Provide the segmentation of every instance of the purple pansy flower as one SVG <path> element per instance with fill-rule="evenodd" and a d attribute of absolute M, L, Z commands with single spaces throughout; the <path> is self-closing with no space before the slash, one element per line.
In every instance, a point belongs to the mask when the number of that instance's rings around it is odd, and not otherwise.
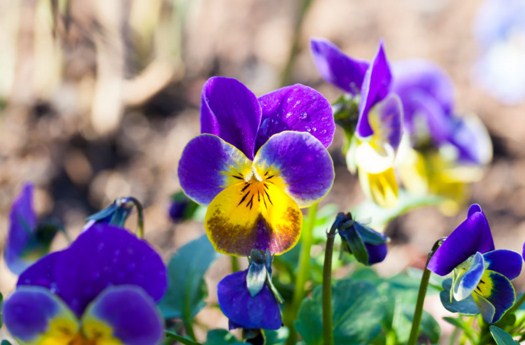
<path fill-rule="evenodd" d="M 278 329 L 282 326 L 282 322 L 279 302 L 271 290 L 268 284 L 264 283 L 260 291 L 253 297 L 247 285 L 247 278 L 248 270 L 236 272 L 227 276 L 220 281 L 217 287 L 218 301 L 222 311 L 229 319 L 230 329 L 238 328 L 251 329 L 267 329 L 274 330 Z"/>
<path fill-rule="evenodd" d="M 189 197 L 201 204 L 208 205 L 205 221 L 206 232 L 217 251 L 228 254 L 248 256 L 252 249 L 268 250 L 273 254 L 280 254 L 292 248 L 299 239 L 302 220 L 300 208 L 308 206 L 325 196 L 332 186 L 334 175 L 333 163 L 326 149 L 332 141 L 335 128 L 331 108 L 327 100 L 315 90 L 299 84 L 282 88 L 258 98 L 245 86 L 237 80 L 223 77 L 213 77 L 205 83 L 202 93 L 201 122 L 202 134 L 190 141 L 185 148 L 179 163 L 178 174 L 182 188 Z"/>
<path fill-rule="evenodd" d="M 163 295 L 167 286 L 166 268 L 159 255 L 144 241 L 125 230 L 108 224 L 97 224 L 81 234 L 67 249 L 47 255 L 23 272 L 19 278 L 16 290 L 4 303 L 3 312 L 5 325 L 12 335 L 22 344 L 88 344 L 122 344 L 145 345 L 159 344 L 163 337 L 163 322 L 155 304 Z"/>
<path fill-rule="evenodd" d="M 491 146 L 487 131 L 479 121 L 475 121 L 473 117 L 458 117 L 454 112 L 453 87 L 449 77 L 436 65 L 430 62 L 422 60 L 408 60 L 395 63 L 393 70 L 393 80 L 392 89 L 400 97 L 404 111 L 404 125 L 411 140 L 411 146 L 416 148 L 430 144 L 437 148 L 447 146 L 455 149 L 456 161 L 463 164 L 485 165 L 491 158 Z"/>
<path fill-rule="evenodd" d="M 479 308 L 484 320 L 489 323 L 496 323 L 514 303 L 516 296 L 514 288 L 510 280 L 514 279 L 521 273 L 522 261 L 518 253 L 507 250 L 495 250 L 493 240 L 488 222 L 480 206 L 474 203 L 469 209 L 467 218 L 451 234 L 436 251 L 429 262 L 428 269 L 437 274 L 443 276 L 454 271 L 453 281 L 451 291 L 451 300 L 462 301 L 471 295 Z"/>
<path fill-rule="evenodd" d="M 346 126 L 345 131 L 351 132 L 355 129 L 355 135 L 351 134 L 350 148 L 347 152 L 347 163 L 351 171 L 358 170 L 360 182 L 364 192 L 375 202 L 379 205 L 389 207 L 397 203 L 398 189 L 397 181 L 393 170 L 394 158 L 401 140 L 402 130 L 402 108 L 398 97 L 391 91 L 392 75 L 382 42 L 374 59 L 369 63 L 348 57 L 329 41 L 321 39 L 312 39 L 311 45 L 314 61 L 323 78 L 345 92 L 350 99 L 344 98 L 345 107 L 352 109 L 352 104 L 356 105 L 353 110 L 349 110 L 348 118 L 340 121 Z"/>
<path fill-rule="evenodd" d="M 50 224 L 38 224 L 36 216 L 33 207 L 33 196 L 34 186 L 28 182 L 24 186 L 20 194 L 13 204 L 9 216 L 9 228 L 4 253 L 4 258 L 8 268 L 15 274 L 19 274 L 37 260 L 49 252 L 51 243 L 58 229 L 54 226 Z"/>

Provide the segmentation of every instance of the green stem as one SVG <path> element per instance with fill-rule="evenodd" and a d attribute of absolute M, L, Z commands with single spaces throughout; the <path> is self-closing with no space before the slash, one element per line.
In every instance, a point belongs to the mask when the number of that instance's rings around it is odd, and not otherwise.
<path fill-rule="evenodd" d="M 334 345 L 332 311 L 332 288 L 331 284 L 332 270 L 332 265 L 333 247 L 337 229 L 339 225 L 339 217 L 338 217 L 327 234 L 327 239 L 326 246 L 323 269 L 322 296 L 322 310 L 324 341 L 324 345 Z"/>
<path fill-rule="evenodd" d="M 287 342 L 288 345 L 295 344 L 297 336 L 296 329 L 292 326 L 298 312 L 299 307 L 305 295 L 305 285 L 310 269 L 310 261 L 311 257 L 310 255 L 313 238 L 313 230 L 317 214 L 318 204 L 316 201 L 309 209 L 307 217 L 305 221 L 301 236 L 301 243 L 298 272 L 296 278 L 293 297 L 290 311 L 287 316 L 287 322 L 290 332 Z"/>
<path fill-rule="evenodd" d="M 144 227 L 144 217 L 142 204 L 134 197 L 128 197 L 129 201 L 130 201 L 135 205 L 137 212 L 137 236 L 142 239 L 144 238 L 144 232 L 145 234 Z"/>
<path fill-rule="evenodd" d="M 507 311 L 506 314 L 509 315 L 512 313 L 513 313 L 518 310 L 523 303 L 525 303 L 525 293 L 523 293 L 521 297 L 515 303 L 512 307 L 512 308 Z"/>
<path fill-rule="evenodd" d="M 234 273 L 240 271 L 240 269 L 239 258 L 235 256 L 231 256 L 230 258 L 231 262 L 231 269 L 232 273 Z"/>
<path fill-rule="evenodd" d="M 419 288 L 415 311 L 414 310 L 414 314 L 408 345 L 416 345 L 423 311 L 423 306 L 430 277 L 431 272 L 427 268 L 429 262 L 435 252 L 440 246 L 444 239 L 440 238 L 434 245 L 432 249 L 429 253 L 427 259 Z"/>

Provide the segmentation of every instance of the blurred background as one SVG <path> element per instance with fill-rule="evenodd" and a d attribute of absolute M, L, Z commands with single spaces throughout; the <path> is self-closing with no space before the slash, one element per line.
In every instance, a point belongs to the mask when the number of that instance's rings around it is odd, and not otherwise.
<path fill-rule="evenodd" d="M 38 214 L 61 220 L 73 235 L 81 230 L 85 217 L 108 204 L 117 197 L 131 195 L 141 200 L 146 209 L 146 236 L 167 258 L 177 247 L 205 232 L 199 221 L 175 225 L 168 219 L 169 195 L 180 188 L 176 174 L 178 161 L 185 144 L 199 132 L 200 89 L 208 76 L 221 75 L 238 78 L 260 96 L 285 84 L 303 83 L 318 89 L 332 102 L 340 92 L 323 82 L 314 65 L 309 49 L 310 37 L 323 37 L 335 42 L 347 55 L 368 60 L 373 57 L 382 38 L 391 62 L 416 58 L 428 59 L 441 66 L 453 80 L 457 114 L 478 114 L 487 127 L 493 141 L 494 157 L 482 180 L 471 187 L 471 201 L 482 204 L 492 228 L 497 247 L 521 251 L 525 236 L 525 30 L 524 1 L 430 0 L 363 1 L 355 0 L 59 0 L 0 0 L 0 243 L 4 243 L 11 204 L 26 180 L 36 184 L 35 204 Z M 399 218 L 385 230 L 393 238 L 389 258 L 377 268 L 385 275 L 393 274 L 408 266 L 422 267 L 427 252 L 438 237 L 448 234 L 465 216 L 465 209 L 453 217 L 444 217 L 433 207 L 425 207 Z M 355 178 L 348 172 L 340 149 L 342 141 L 339 131 L 332 147 L 337 176 L 334 189 L 322 203 L 336 203 L 340 211 L 346 211 L 364 199 Z M 16 278 L 0 261 L 0 292 L 7 293 L 15 286 Z M 210 280 L 221 279 L 229 268 L 219 265 L 210 275 Z M 525 282 L 523 275 L 518 283 L 523 290 Z"/>

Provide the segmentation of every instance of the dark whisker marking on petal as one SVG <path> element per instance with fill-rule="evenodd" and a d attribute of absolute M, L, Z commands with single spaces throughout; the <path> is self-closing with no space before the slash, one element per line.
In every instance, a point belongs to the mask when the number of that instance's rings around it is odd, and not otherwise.
<path fill-rule="evenodd" d="M 241 176 L 243 175 L 238 174 L 240 175 L 233 175 L 231 176 L 237 179 L 243 180 L 245 179 Z"/>
<path fill-rule="evenodd" d="M 241 205 L 245 200 L 250 193 L 250 191 L 246 192 L 240 201 L 237 206 Z"/>
<path fill-rule="evenodd" d="M 270 175 L 272 176 L 268 176 L 267 179 L 270 179 L 276 176 L 274 175 Z"/>
<path fill-rule="evenodd" d="M 265 184 L 263 184 L 265 189 L 266 189 L 270 188 Z"/>
<path fill-rule="evenodd" d="M 252 194 L 252 195 L 248 203 L 247 204 L 247 208 L 249 205 L 250 210 L 252 209 L 253 203 L 254 194 Z"/>
<path fill-rule="evenodd" d="M 265 189 L 265 193 L 271 205 L 272 204 L 273 206 L 273 201 L 272 203 L 270 196 L 266 190 Z"/>
<path fill-rule="evenodd" d="M 485 283 L 481 278 L 480 283 L 481 284 L 485 284 Z"/>
<path fill-rule="evenodd" d="M 241 190 L 241 192 L 243 192 L 251 185 L 249 183 L 245 183 L 245 185 Z"/>
<path fill-rule="evenodd" d="M 258 202 L 260 202 L 260 191 L 258 190 L 257 192 Z"/>

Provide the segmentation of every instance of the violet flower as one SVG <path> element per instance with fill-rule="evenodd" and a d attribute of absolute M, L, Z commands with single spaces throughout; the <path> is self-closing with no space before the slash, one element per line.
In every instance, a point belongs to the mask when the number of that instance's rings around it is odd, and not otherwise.
<path fill-rule="evenodd" d="M 337 110 L 347 114 L 342 116 L 335 114 L 338 123 L 343 125 L 350 143 L 350 149 L 346 152 L 348 168 L 353 172 L 357 169 L 361 186 L 365 194 L 380 206 L 391 207 L 397 202 L 398 194 L 398 186 L 393 167 L 395 156 L 402 136 L 402 109 L 399 99 L 391 90 L 392 75 L 382 42 L 379 46 L 378 52 L 370 64 L 347 56 L 329 41 L 321 39 L 313 39 L 310 44 L 315 63 L 323 78 L 345 92 L 346 96 L 335 105 Z"/>
<path fill-rule="evenodd" d="M 495 250 L 493 240 L 488 222 L 480 206 L 474 203 L 469 209 L 467 218 L 446 239 L 433 255 L 428 265 L 429 270 L 441 276 L 454 272 L 450 300 L 461 301 L 472 296 L 480 311 L 484 320 L 488 323 L 494 323 L 501 319 L 504 313 L 514 305 L 516 295 L 515 290 L 510 280 L 514 279 L 520 274 L 522 266 L 522 259 L 518 253 L 507 250 Z"/>
<path fill-rule="evenodd" d="M 245 86 L 237 80 L 223 77 L 213 77 L 206 82 L 202 91 L 201 125 L 202 134 L 190 141 L 185 148 L 179 163 L 178 174 L 182 188 L 187 195 L 195 201 L 208 206 L 205 221 L 207 235 L 217 251 L 228 254 L 248 256 L 252 249 L 268 250 L 273 254 L 280 254 L 292 248 L 299 239 L 302 221 L 300 208 L 308 206 L 324 197 L 332 186 L 334 175 L 333 163 L 326 147 L 332 142 L 335 126 L 330 106 L 327 100 L 315 90 L 299 84 L 282 88 L 258 98 Z"/>
<path fill-rule="evenodd" d="M 481 177 L 484 166 L 489 163 L 492 155 L 491 141 L 487 131 L 481 122 L 474 116 L 459 117 L 455 115 L 452 83 L 448 77 L 438 66 L 424 60 L 408 60 L 394 64 L 394 76 L 392 88 L 400 97 L 404 110 L 404 124 L 409 140 L 403 142 L 396 163 L 401 180 L 409 191 L 421 194 L 429 193 L 445 198 L 440 208 L 447 213 L 455 213 L 467 198 L 466 184 L 477 181 Z"/>
<path fill-rule="evenodd" d="M 15 274 L 19 274 L 37 260 L 49 252 L 51 243 L 59 229 L 51 224 L 38 223 L 36 215 L 33 208 L 33 194 L 34 186 L 28 182 L 24 186 L 20 194 L 13 204 L 9 216 L 9 228 L 4 253 L 4 259 L 8 268 Z"/>
<path fill-rule="evenodd" d="M 218 301 L 220 307 L 224 314 L 229 318 L 229 329 L 240 328 L 248 330 L 265 329 L 274 330 L 279 329 L 282 325 L 282 319 L 279 304 L 282 303 L 282 298 L 273 285 L 271 279 L 272 268 L 271 265 L 272 259 L 271 255 L 268 251 L 264 252 L 254 249 L 250 255 L 250 263 L 247 270 L 236 272 L 227 276 L 220 281 L 217 287 Z"/>
<path fill-rule="evenodd" d="M 97 224 L 82 233 L 67 249 L 47 255 L 23 272 L 19 278 L 16 290 L 3 304 L 4 323 L 11 334 L 22 344 L 112 344 L 145 345 L 159 344 L 163 337 L 163 321 L 154 303 L 163 296 L 167 286 L 166 268 L 159 255 L 144 241 L 123 229 L 108 224 Z"/>

